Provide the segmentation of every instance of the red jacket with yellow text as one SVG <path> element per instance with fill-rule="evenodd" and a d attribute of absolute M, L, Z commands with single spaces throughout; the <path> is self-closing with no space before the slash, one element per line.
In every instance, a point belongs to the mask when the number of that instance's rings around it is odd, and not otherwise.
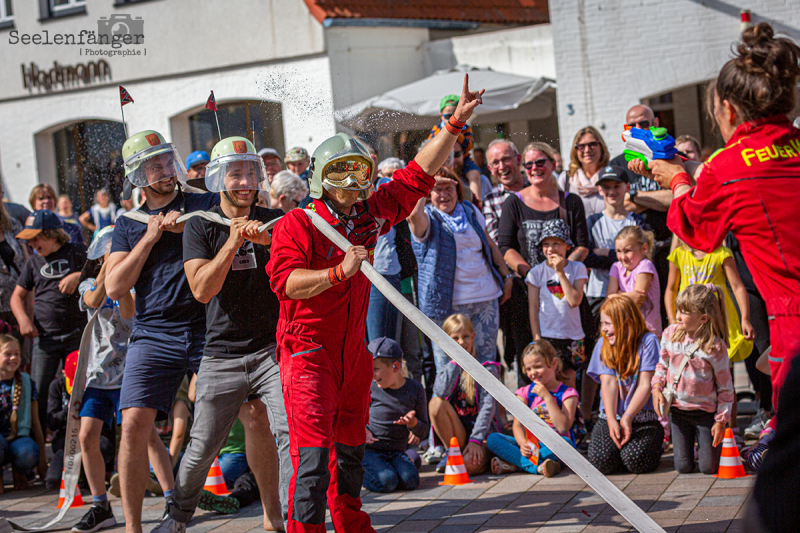
<path fill-rule="evenodd" d="M 309 299 L 293 300 L 286 296 L 286 281 L 291 272 L 297 268 L 319 270 L 337 266 L 343 259 L 344 253 L 314 227 L 308 216 L 300 210 L 289 211 L 275 228 L 271 248 L 272 254 L 267 269 L 273 289 L 281 304 L 277 335 L 279 340 L 285 331 L 297 327 L 331 352 L 350 354 L 367 349 L 364 342 L 367 310 L 371 283 L 360 271 L 353 277 Z M 363 245 L 369 250 L 371 260 L 378 235 L 387 233 L 391 227 L 406 218 L 421 197 L 426 196 L 435 183 L 413 160 L 406 168 L 395 172 L 392 181 L 384 185 L 365 201 L 369 211 L 357 219 L 347 239 L 354 245 Z M 309 207 L 313 209 L 342 234 L 346 235 L 343 224 L 331 214 L 324 202 L 316 199 Z M 358 203 L 356 210 L 360 212 L 364 206 Z"/>
<path fill-rule="evenodd" d="M 747 122 L 737 128 L 725 147 L 709 158 L 695 186 L 686 194 L 674 200 L 669 210 L 668 227 L 691 247 L 710 253 L 721 245 L 728 232 L 733 232 L 739 243 L 758 290 L 766 303 L 769 315 L 800 315 L 800 130 L 794 128 L 786 116 L 780 115 Z"/>

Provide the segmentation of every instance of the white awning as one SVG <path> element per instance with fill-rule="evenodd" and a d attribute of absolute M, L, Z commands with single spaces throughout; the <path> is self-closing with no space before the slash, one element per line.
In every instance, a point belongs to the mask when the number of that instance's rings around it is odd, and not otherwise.
<path fill-rule="evenodd" d="M 469 73 L 469 85 L 471 90 L 485 89 L 483 104 L 476 109 L 470 123 L 490 123 L 547 118 L 553 115 L 556 81 L 545 78 L 532 78 L 494 71 L 488 68 L 477 68 L 464 65 L 459 65 L 450 69 L 437 71 L 432 75 L 412 83 L 408 84 L 334 112 L 335 119 L 342 125 L 353 130 L 378 132 L 412 130 L 429 128 L 439 121 L 439 100 L 447 94 L 460 94 L 465 73 Z"/>

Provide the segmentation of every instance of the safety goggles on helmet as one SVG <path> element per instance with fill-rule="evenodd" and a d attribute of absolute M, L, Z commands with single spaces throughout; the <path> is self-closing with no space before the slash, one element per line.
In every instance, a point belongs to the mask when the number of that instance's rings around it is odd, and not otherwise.
<path fill-rule="evenodd" d="M 96 260 L 103 256 L 110 250 L 111 246 L 114 228 L 114 225 L 110 225 L 100 230 L 96 235 L 90 245 L 87 252 L 87 258 L 90 260 Z"/>
<path fill-rule="evenodd" d="M 269 185 L 264 164 L 262 158 L 256 154 L 245 153 L 243 154 L 234 154 L 213 159 L 206 167 L 205 184 L 208 191 L 213 192 L 241 190 L 269 191 Z"/>
<path fill-rule="evenodd" d="M 335 161 L 327 165 L 322 172 L 323 182 L 331 186 L 338 188 L 354 190 L 363 190 L 369 188 L 371 184 L 372 162 L 360 157 L 355 157 L 351 159 Z"/>
<path fill-rule="evenodd" d="M 176 177 L 180 179 L 185 179 L 186 173 L 182 160 L 176 148 L 171 143 L 163 143 L 135 153 L 124 162 L 126 177 L 134 186 L 144 187 Z"/>

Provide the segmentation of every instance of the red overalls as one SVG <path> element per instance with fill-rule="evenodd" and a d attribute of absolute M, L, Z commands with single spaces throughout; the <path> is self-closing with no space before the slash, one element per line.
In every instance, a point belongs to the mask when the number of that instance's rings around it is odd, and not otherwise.
<path fill-rule="evenodd" d="M 709 159 L 696 184 L 688 193 L 673 201 L 669 211 L 668 224 L 671 230 L 692 247 L 710 253 L 721 245 L 730 230 L 739 241 L 746 262 L 769 313 L 771 347 L 770 361 L 774 408 L 778 407 L 780 389 L 790 368 L 790 362 L 800 348 L 800 130 L 794 128 L 786 116 L 780 115 L 740 124 L 724 148 Z"/>
<path fill-rule="evenodd" d="M 287 279 L 294 269 L 326 270 L 341 263 L 345 254 L 314 227 L 307 215 L 299 209 L 288 213 L 274 229 L 271 248 L 272 254 L 266 269 L 281 306 L 277 334 L 279 364 L 289 427 L 290 451 L 294 472 L 289 488 L 289 511 L 288 532 L 324 532 L 326 493 L 334 528 L 340 532 L 373 531 L 368 515 L 361 510 L 360 493 L 363 475 L 362 461 L 366 436 L 365 429 L 369 414 L 369 393 L 373 375 L 372 357 L 366 349 L 365 328 L 371 283 L 360 271 L 350 279 L 312 298 L 301 300 L 288 299 L 285 291 Z M 362 212 L 366 203 L 369 209 L 355 220 L 352 231 L 347 236 L 343 223 L 331 214 L 324 202 L 316 199 L 310 206 L 353 244 L 366 246 L 371 257 L 378 235 L 388 232 L 391 226 L 406 218 L 421 197 L 426 196 L 436 181 L 412 161 L 405 169 L 395 172 L 392 181 L 384 185 L 367 200 L 356 205 L 356 212 Z"/>

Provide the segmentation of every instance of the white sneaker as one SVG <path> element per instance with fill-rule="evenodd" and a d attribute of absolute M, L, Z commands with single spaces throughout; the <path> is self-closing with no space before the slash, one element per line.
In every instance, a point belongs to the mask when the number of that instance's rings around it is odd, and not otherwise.
<path fill-rule="evenodd" d="M 428 465 L 433 465 L 438 464 L 445 455 L 444 447 L 440 446 L 435 446 L 437 447 L 429 449 L 423 456 L 424 463 Z"/>
<path fill-rule="evenodd" d="M 151 530 L 151 533 L 186 533 L 186 524 L 179 522 L 172 518 L 167 517 L 160 522 L 155 528 Z"/>
<path fill-rule="evenodd" d="M 745 429 L 744 436 L 747 439 L 758 439 L 761 432 L 769 419 L 768 416 L 762 408 L 759 408 L 752 420 L 750 425 Z"/>

